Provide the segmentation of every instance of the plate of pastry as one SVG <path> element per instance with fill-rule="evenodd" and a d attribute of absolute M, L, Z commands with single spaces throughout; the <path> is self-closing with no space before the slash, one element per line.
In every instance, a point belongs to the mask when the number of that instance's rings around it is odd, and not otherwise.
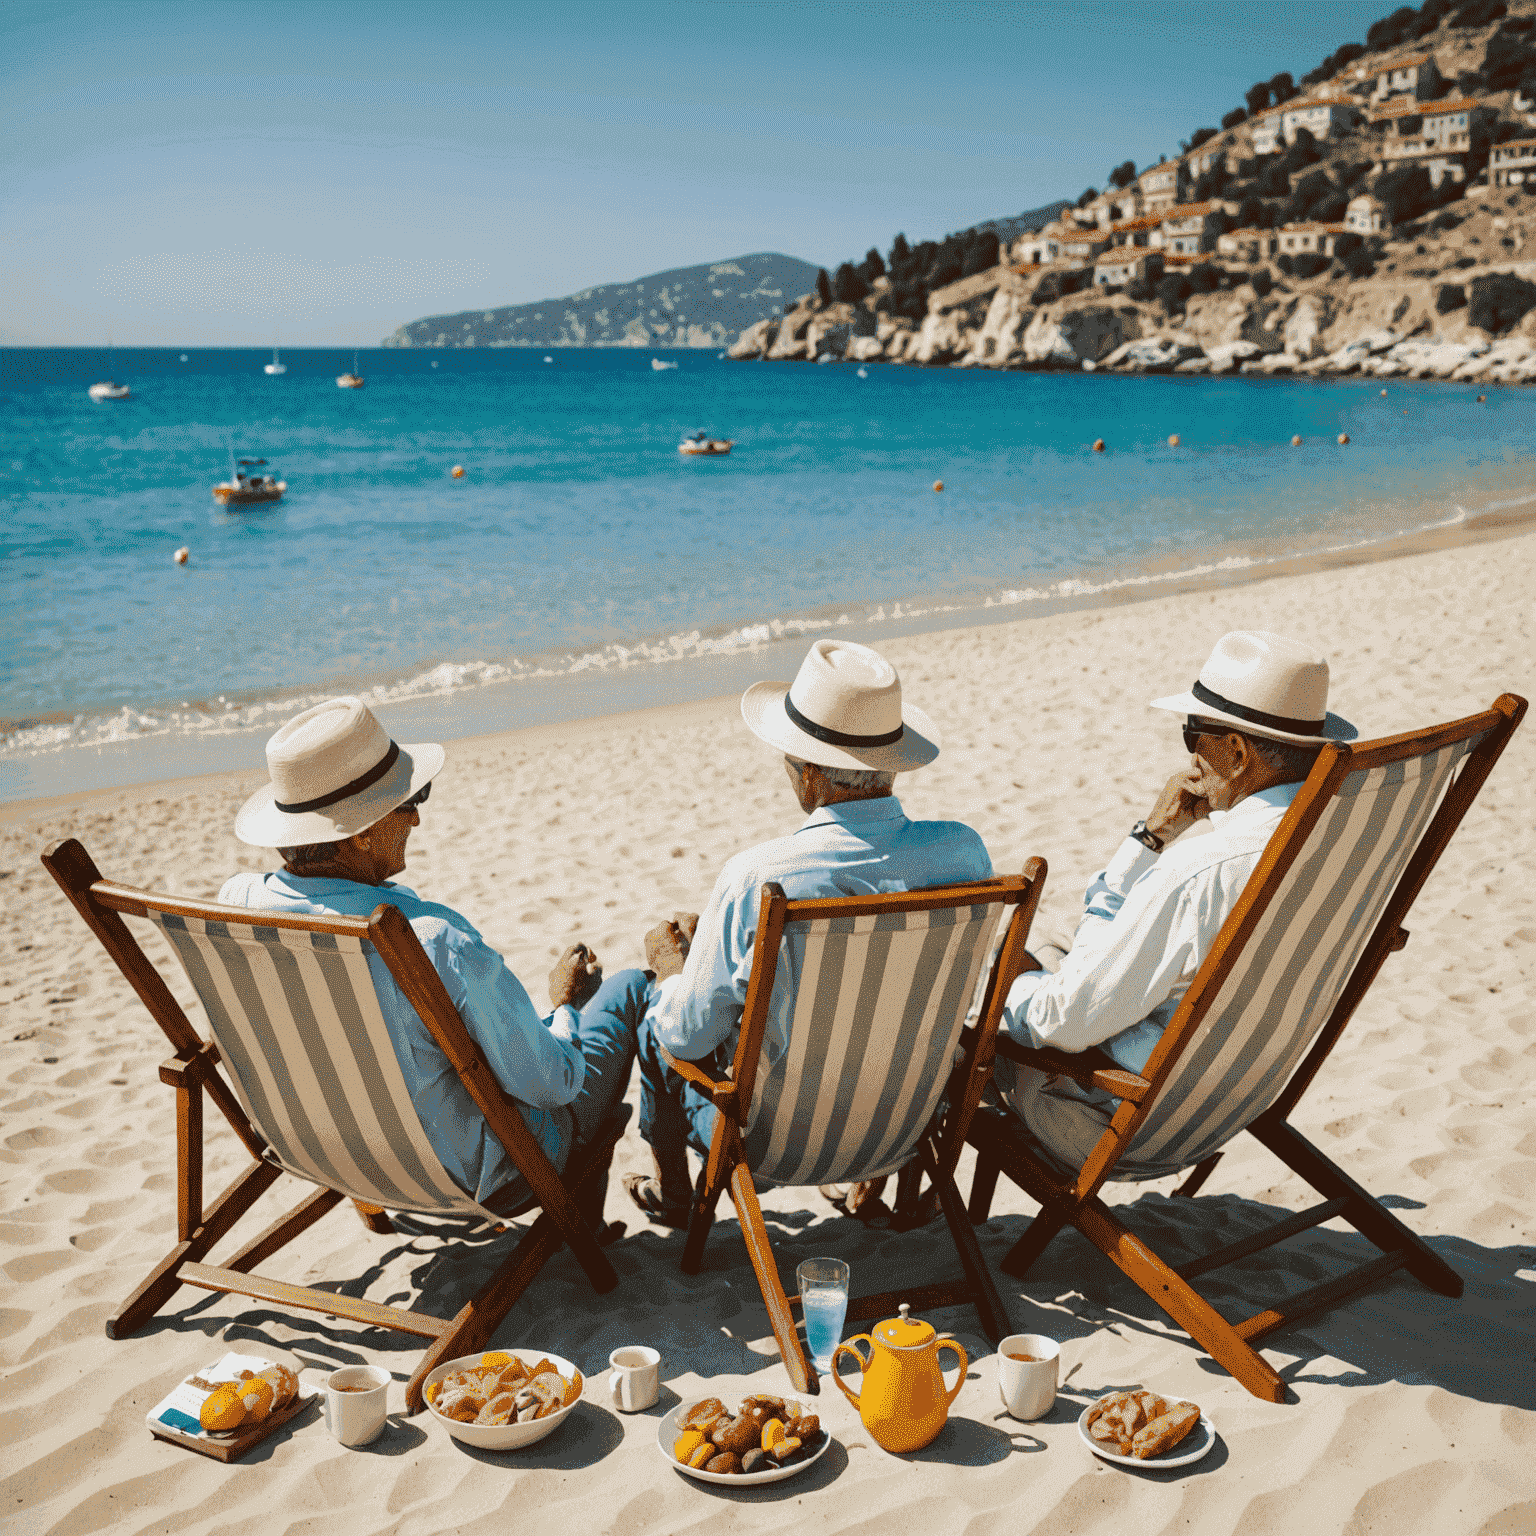
<path fill-rule="evenodd" d="M 821 1458 L 830 1444 L 830 1437 L 820 1426 L 819 1418 L 794 1400 L 767 1394 L 747 1396 L 734 1414 L 715 1396 L 679 1406 L 666 1414 L 658 1428 L 658 1450 L 679 1472 L 703 1482 L 740 1487 L 778 1482 L 801 1474 Z"/>
<path fill-rule="evenodd" d="M 521 1448 L 544 1438 L 561 1424 L 581 1398 L 585 1380 L 572 1362 L 562 1357 L 524 1348 L 456 1358 L 440 1365 L 425 1378 L 423 1397 L 432 1415 L 455 1439 L 483 1449 L 504 1450 Z"/>
<path fill-rule="evenodd" d="M 1148 1390 L 1108 1393 L 1085 1409 L 1078 1422 L 1080 1436 L 1092 1451 L 1106 1461 L 1134 1468 L 1166 1469 L 1192 1464 L 1207 1455 L 1216 1443 L 1216 1428 L 1195 1403 L 1180 1399 L 1170 1399 Z"/>

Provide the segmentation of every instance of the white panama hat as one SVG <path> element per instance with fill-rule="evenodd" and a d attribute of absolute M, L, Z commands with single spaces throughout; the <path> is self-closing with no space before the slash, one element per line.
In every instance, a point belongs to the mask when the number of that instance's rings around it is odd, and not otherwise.
<path fill-rule="evenodd" d="M 889 662 L 872 648 L 848 641 L 823 639 L 814 642 L 793 683 L 759 682 L 745 692 L 740 707 L 744 721 L 759 738 L 792 757 L 827 767 L 902 772 L 925 766 L 940 754 L 939 735 L 926 713 L 902 701 L 900 678 Z"/>
<path fill-rule="evenodd" d="M 439 744 L 396 744 L 361 699 L 345 695 L 314 706 L 282 725 L 265 745 L 270 783 L 251 796 L 236 815 L 235 833 L 243 842 L 260 847 L 289 847 L 344 839 L 373 825 L 424 787 L 442 768 L 445 754 Z"/>
<path fill-rule="evenodd" d="M 1329 741 L 1351 741 L 1359 735 L 1354 724 L 1328 711 L 1329 668 L 1326 659 L 1303 644 L 1267 631 L 1234 631 L 1220 638 L 1189 692 L 1152 701 L 1152 707 L 1227 723 L 1241 733 L 1301 745 L 1320 745 Z"/>

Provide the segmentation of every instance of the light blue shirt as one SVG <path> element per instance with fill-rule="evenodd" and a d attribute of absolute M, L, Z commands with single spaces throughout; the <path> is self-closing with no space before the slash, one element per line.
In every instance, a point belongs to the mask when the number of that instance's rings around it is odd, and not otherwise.
<path fill-rule="evenodd" d="M 737 854 L 724 866 L 700 920 L 682 973 L 658 984 L 647 1014 L 657 1039 L 679 1058 L 699 1060 L 735 1038 L 743 1011 L 758 921 L 760 888 L 765 882 L 778 882 L 790 900 L 897 892 L 991 877 L 993 865 L 978 833 L 960 822 L 911 822 L 893 796 L 836 803 L 812 812 L 796 832 Z M 770 1061 L 787 1047 L 796 978 L 781 965 L 776 975 L 764 1042 Z"/>
<path fill-rule="evenodd" d="M 1300 788 L 1300 783 L 1287 783 L 1249 795 L 1228 811 L 1212 811 L 1204 835 L 1181 837 L 1157 855 L 1137 840 L 1127 837 L 1108 866 L 1090 882 L 1072 945 L 1057 972 L 1033 971 L 1020 975 L 1009 990 L 1002 1031 L 1023 1045 L 1077 1052 L 1099 1045 L 1123 1067 L 1140 1074 Z M 1006 1097 L 1015 1074 L 1010 1063 L 998 1061 L 998 1079 Z"/>
<path fill-rule="evenodd" d="M 226 882 L 217 899 L 227 905 L 312 915 L 335 914 L 366 916 L 382 902 L 396 906 L 406 917 L 446 987 L 458 1013 L 499 1083 L 517 1102 L 529 1129 L 559 1170 L 575 1137 L 568 1105 L 581 1092 L 586 1064 L 576 1043 L 580 1025 L 573 1010 L 565 1006 L 542 1020 L 522 984 L 470 923 L 452 908 L 420 899 L 411 889 L 396 884 L 368 885 L 337 878 L 299 876 L 283 871 L 268 874 L 240 873 Z M 517 1168 L 490 1129 L 454 1067 L 393 980 L 381 958 L 374 952 L 368 958 L 383 1016 L 411 1098 L 431 1144 L 455 1183 L 482 1202 L 518 1175 Z"/>

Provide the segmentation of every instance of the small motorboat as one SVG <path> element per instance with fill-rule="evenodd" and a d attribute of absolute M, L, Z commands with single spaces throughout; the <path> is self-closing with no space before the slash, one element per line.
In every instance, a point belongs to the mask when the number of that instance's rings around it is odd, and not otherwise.
<path fill-rule="evenodd" d="M 88 394 L 91 399 L 98 402 L 124 400 L 132 397 L 128 386 L 109 380 L 91 384 L 88 389 Z"/>
<path fill-rule="evenodd" d="M 265 459 L 247 460 L 241 460 L 232 470 L 229 481 L 215 485 L 212 492 L 214 499 L 222 505 L 246 505 L 279 501 L 286 489 L 286 482 L 265 474 L 247 474 L 246 470 L 266 466 Z"/>
<path fill-rule="evenodd" d="M 729 454 L 733 445 L 733 440 L 712 439 L 700 431 L 680 443 L 678 449 L 679 453 L 691 456 L 716 456 Z"/>
<path fill-rule="evenodd" d="M 650 364 L 652 370 L 657 372 L 673 370 L 677 369 L 678 365 L 676 361 L 670 360 L 664 360 L 653 357 Z"/>
<path fill-rule="evenodd" d="M 358 370 L 357 354 L 355 351 L 353 369 L 349 372 L 345 372 L 336 378 L 337 387 L 348 389 L 358 389 L 364 387 L 365 379 Z"/>

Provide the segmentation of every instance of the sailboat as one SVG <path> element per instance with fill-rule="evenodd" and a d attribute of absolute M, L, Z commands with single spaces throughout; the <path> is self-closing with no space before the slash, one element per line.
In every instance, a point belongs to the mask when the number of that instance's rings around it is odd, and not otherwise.
<path fill-rule="evenodd" d="M 93 383 L 88 388 L 88 395 L 94 401 L 99 402 L 124 400 L 130 398 L 131 393 L 128 386 L 118 384 L 109 377 L 106 381 Z M 115 348 L 109 340 L 109 375 L 113 370 L 113 363 L 115 359 Z"/>
<path fill-rule="evenodd" d="M 264 373 L 270 376 L 278 376 L 286 373 L 287 368 L 279 359 L 279 351 L 275 338 L 271 363 L 264 366 Z"/>
<path fill-rule="evenodd" d="M 358 370 L 358 354 L 355 350 L 352 371 L 337 376 L 336 383 L 339 388 L 356 389 L 364 387 L 365 380 Z"/>

